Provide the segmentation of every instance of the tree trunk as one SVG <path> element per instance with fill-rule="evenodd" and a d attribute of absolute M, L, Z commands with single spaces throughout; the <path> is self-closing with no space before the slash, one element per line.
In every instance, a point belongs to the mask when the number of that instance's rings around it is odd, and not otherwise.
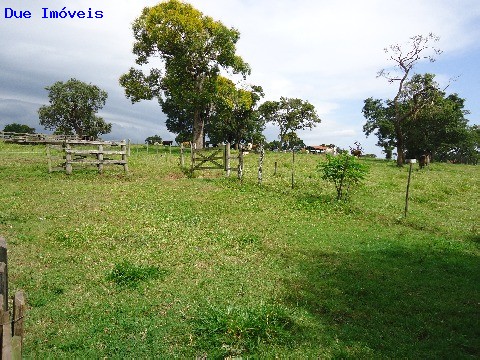
<path fill-rule="evenodd" d="M 199 110 L 195 110 L 194 114 L 193 133 L 193 142 L 196 146 L 196 149 L 203 149 L 204 145 L 204 122 L 202 118 Z"/>

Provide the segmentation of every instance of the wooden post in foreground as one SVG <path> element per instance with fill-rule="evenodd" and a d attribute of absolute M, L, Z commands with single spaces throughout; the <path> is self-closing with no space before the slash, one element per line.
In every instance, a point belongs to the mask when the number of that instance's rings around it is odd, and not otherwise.
<path fill-rule="evenodd" d="M 128 171 L 128 157 L 130 152 L 129 148 L 130 146 L 128 142 L 128 149 L 127 147 L 127 143 L 124 142 L 126 141 L 122 141 L 121 145 L 121 149 L 122 155 L 121 154 L 124 170 L 124 172 L 127 173 Z"/>
<path fill-rule="evenodd" d="M 65 150 L 66 152 L 66 174 L 68 175 L 72 174 L 72 161 L 71 146 L 67 142 Z"/>
<path fill-rule="evenodd" d="M 238 179 L 241 180 L 243 179 L 244 161 L 243 146 L 241 145 L 239 145 L 239 153 L 238 158 L 239 156 L 238 173 Z"/>
<path fill-rule="evenodd" d="M 258 178 L 258 184 L 261 185 L 263 180 L 263 165 L 264 157 L 265 153 L 263 143 L 261 143 L 260 146 L 259 150 L 260 152 L 259 159 Z"/>
<path fill-rule="evenodd" d="M 104 158 L 103 149 L 103 145 L 99 145 L 98 148 L 97 161 L 98 159 L 98 171 L 101 175 L 103 172 L 103 162 Z"/>
<path fill-rule="evenodd" d="M 7 264 L 8 266 L 7 251 L 7 244 L 4 238 L 0 237 L 0 295 L 3 295 L 3 300 L 0 304 L 3 310 L 8 311 L 8 271 Z"/>
<path fill-rule="evenodd" d="M 294 183 L 295 167 L 295 151 L 296 150 L 292 149 L 292 167 L 291 180 L 291 184 L 292 190 L 294 187 Z"/>
<path fill-rule="evenodd" d="M 185 166 L 184 149 L 183 143 L 181 143 L 180 146 L 180 166 L 183 168 Z"/>
<path fill-rule="evenodd" d="M 407 162 L 409 162 L 409 172 L 407 184 L 406 194 L 405 207 L 404 215 L 406 218 L 408 209 L 409 193 L 410 183 L 411 177 L 412 167 L 415 162 L 416 164 L 416 159 L 408 159 Z"/>
<path fill-rule="evenodd" d="M 226 177 L 229 177 L 231 173 L 230 163 L 231 151 L 230 144 L 228 141 L 225 146 L 224 158 L 224 162 L 225 166 Z"/>
<path fill-rule="evenodd" d="M 195 159 L 196 143 L 191 142 L 191 171 L 192 175 L 193 175 L 195 164 Z"/>
<path fill-rule="evenodd" d="M 20 338 L 20 349 L 22 346 L 22 342 L 24 334 L 24 319 L 26 312 L 26 304 L 25 295 L 23 291 L 18 291 L 15 295 L 14 299 L 13 308 L 13 313 L 12 336 Z"/>

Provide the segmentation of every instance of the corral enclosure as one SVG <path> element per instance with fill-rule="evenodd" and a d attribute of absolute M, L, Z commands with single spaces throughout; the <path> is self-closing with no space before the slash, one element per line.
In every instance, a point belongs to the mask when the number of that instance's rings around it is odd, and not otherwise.
<path fill-rule="evenodd" d="M 479 356 L 480 276 L 478 213 L 480 200 L 478 167 L 434 163 L 424 170 L 413 169 L 408 218 L 403 217 L 408 168 L 398 168 L 391 162 L 362 159 L 371 168 L 364 186 L 355 191 L 347 203 L 336 203 L 334 186 L 322 181 L 317 166 L 324 156 L 297 153 L 295 165 L 295 187 L 291 189 L 292 154 L 270 153 L 265 154 L 262 186 L 257 185 L 258 154 L 246 155 L 243 181 L 225 177 L 222 170 L 197 173 L 189 178 L 179 166 L 179 148 L 160 148 L 147 152 L 145 146 L 132 147 L 127 175 L 121 167 L 111 167 L 101 175 L 89 169 L 74 171 L 71 177 L 59 172 L 49 174 L 44 146 L 0 144 L 0 233 L 9 243 L 9 274 L 11 291 L 25 290 L 29 307 L 25 321 L 24 354 L 26 358 L 119 357 L 223 357 L 227 356 L 288 357 L 396 357 L 419 358 Z M 273 176 L 275 161 L 279 167 Z"/>

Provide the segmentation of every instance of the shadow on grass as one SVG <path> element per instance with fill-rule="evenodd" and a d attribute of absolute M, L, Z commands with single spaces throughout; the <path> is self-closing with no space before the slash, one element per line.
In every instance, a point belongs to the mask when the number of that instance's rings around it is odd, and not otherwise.
<path fill-rule="evenodd" d="M 286 304 L 302 308 L 309 313 L 314 322 L 326 324 L 335 342 L 333 357 L 361 357 L 368 356 L 394 358 L 467 358 L 480 356 L 480 261 L 478 257 L 454 251 L 419 248 L 413 249 L 399 246 L 381 249 L 340 254 L 310 251 L 301 254 L 297 263 L 300 276 L 286 282 L 287 289 Z"/>

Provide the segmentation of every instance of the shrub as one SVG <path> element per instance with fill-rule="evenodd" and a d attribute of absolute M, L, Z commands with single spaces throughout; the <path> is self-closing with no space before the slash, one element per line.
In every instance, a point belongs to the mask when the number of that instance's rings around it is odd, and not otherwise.
<path fill-rule="evenodd" d="M 368 171 L 366 166 L 359 163 L 355 156 L 349 155 L 346 151 L 336 156 L 326 155 L 327 162 L 319 165 L 319 167 L 323 172 L 323 179 L 334 183 L 337 191 L 337 200 L 348 197 L 348 192 L 351 186 L 358 184 L 362 180 L 363 180 Z"/>

